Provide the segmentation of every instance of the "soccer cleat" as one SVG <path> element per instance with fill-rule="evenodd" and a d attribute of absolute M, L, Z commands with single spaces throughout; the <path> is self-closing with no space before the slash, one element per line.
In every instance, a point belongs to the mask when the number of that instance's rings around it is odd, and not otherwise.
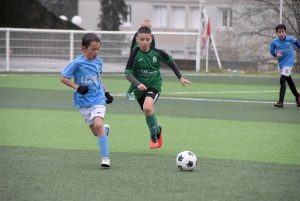
<path fill-rule="evenodd" d="M 107 136 L 109 135 L 110 128 L 109 124 L 104 124 L 103 126 Z M 106 129 L 107 127 L 107 133 L 106 131 L 105 127 Z"/>
<path fill-rule="evenodd" d="M 158 142 L 158 148 L 162 147 L 163 142 L 162 135 L 162 128 L 163 127 L 159 126 L 160 132 L 157 136 Z"/>
<path fill-rule="evenodd" d="M 110 167 L 110 161 L 109 157 L 102 157 L 101 167 Z"/>
<path fill-rule="evenodd" d="M 151 136 L 150 143 L 150 149 L 154 149 L 159 148 L 158 140 L 157 140 L 156 136 Z"/>
<path fill-rule="evenodd" d="M 300 107 L 300 94 L 297 99 L 296 97 L 296 103 L 297 107 Z"/>
<path fill-rule="evenodd" d="M 135 100 L 135 98 L 130 94 L 132 93 L 126 93 L 126 97 L 130 100 Z"/>
<path fill-rule="evenodd" d="M 283 102 L 276 102 L 278 103 L 274 104 L 274 106 L 279 108 L 283 108 Z"/>

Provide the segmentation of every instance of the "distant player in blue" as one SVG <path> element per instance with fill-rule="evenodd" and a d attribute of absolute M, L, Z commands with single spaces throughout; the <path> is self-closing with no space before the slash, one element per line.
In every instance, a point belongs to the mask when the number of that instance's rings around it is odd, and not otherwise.
<path fill-rule="evenodd" d="M 82 37 L 82 48 L 83 54 L 79 55 L 76 59 L 66 66 L 62 73 L 61 82 L 74 89 L 74 106 L 78 108 L 93 134 L 98 137 L 98 141 L 100 148 L 102 160 L 101 165 L 103 167 L 110 167 L 108 140 L 109 126 L 108 124 L 103 125 L 103 121 L 106 109 L 106 103 L 109 104 L 113 102 L 113 98 L 106 89 L 100 76 L 102 72 L 102 60 L 98 57 L 98 53 L 101 43 L 99 38 L 93 33 L 88 33 Z M 74 77 L 74 82 L 70 79 Z"/>
<path fill-rule="evenodd" d="M 270 45 L 270 51 L 271 55 L 278 58 L 278 62 L 281 73 L 280 82 L 280 86 L 279 101 L 273 106 L 281 108 L 283 107 L 284 98 L 286 90 L 286 85 L 285 83 L 287 82 L 289 86 L 291 91 L 295 97 L 296 99 L 296 103 L 297 107 L 300 107 L 300 97 L 295 85 L 292 79 L 291 74 L 292 69 L 294 65 L 294 49 L 293 45 L 297 46 L 300 50 L 300 45 L 296 38 L 289 36 L 286 35 L 286 29 L 285 25 L 281 24 L 279 24 L 275 29 L 278 37 L 272 40 L 271 44 Z"/>

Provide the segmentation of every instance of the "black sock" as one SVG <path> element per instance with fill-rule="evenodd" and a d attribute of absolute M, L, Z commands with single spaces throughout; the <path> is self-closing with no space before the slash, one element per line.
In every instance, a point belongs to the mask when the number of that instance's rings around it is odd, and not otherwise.
<path fill-rule="evenodd" d="M 280 90 L 279 97 L 279 101 L 282 102 L 284 101 L 284 98 L 286 90 L 286 84 L 285 84 L 287 77 L 283 75 L 281 75 L 280 80 Z"/>
<path fill-rule="evenodd" d="M 289 86 L 291 91 L 296 98 L 298 98 L 299 94 L 297 91 L 296 87 L 293 81 L 291 76 L 288 76 L 286 80 Z"/>

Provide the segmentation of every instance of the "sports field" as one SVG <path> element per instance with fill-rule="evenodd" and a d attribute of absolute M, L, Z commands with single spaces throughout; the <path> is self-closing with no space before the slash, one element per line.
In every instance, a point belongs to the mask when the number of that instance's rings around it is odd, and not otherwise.
<path fill-rule="evenodd" d="M 108 90 L 114 97 L 114 103 L 106 107 L 105 123 L 109 123 L 111 128 L 109 138 L 111 169 L 102 169 L 100 165 L 99 148 L 97 140 L 91 133 L 77 109 L 73 105 L 73 90 L 60 83 L 60 74 L 18 74 L 0 74 L 0 200 L 7 201 L 94 201 L 98 200 L 119 201 L 123 200 L 134 201 L 160 200 L 167 201 L 236 201 L 300 201 L 300 107 L 296 108 L 295 99 L 287 86 L 284 109 L 275 108 L 273 104 L 278 101 L 279 87 L 279 75 L 232 75 L 214 74 L 210 75 L 198 74 L 183 75 L 194 83 L 190 86 L 183 87 L 173 73 L 165 72 L 163 76 L 163 91 L 155 106 L 158 122 L 163 128 L 164 143 L 162 148 L 155 150 L 149 150 L 149 133 L 144 116 L 136 101 L 130 101 L 125 98 L 125 93 L 129 85 L 123 74 L 104 74 L 102 77 Z M 198 165 L 193 172 L 182 172 L 177 169 L 175 162 L 176 155 L 183 150 L 190 150 L 197 155 Z M 300 92 L 300 76 L 293 76 L 294 81 Z"/>

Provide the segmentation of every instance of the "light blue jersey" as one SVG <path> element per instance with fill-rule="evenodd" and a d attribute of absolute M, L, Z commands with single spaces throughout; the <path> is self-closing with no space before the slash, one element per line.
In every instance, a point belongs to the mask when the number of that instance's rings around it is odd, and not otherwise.
<path fill-rule="evenodd" d="M 104 89 L 102 82 L 100 80 L 100 76 L 102 73 L 102 64 L 103 64 L 101 59 L 97 57 L 93 60 L 89 60 L 85 59 L 83 54 L 82 54 L 69 64 L 65 68 L 62 72 L 61 75 L 70 79 L 74 77 L 74 83 L 80 86 L 88 86 L 89 90 L 87 94 L 81 95 L 76 89 L 74 92 L 74 106 L 79 108 L 82 107 L 98 105 L 102 105 L 106 106 L 106 101 Z"/>
<path fill-rule="evenodd" d="M 278 59 L 279 68 L 281 69 L 284 67 L 293 67 L 294 63 L 294 49 L 293 45 L 297 43 L 297 39 L 291 36 L 286 36 L 284 40 L 280 40 L 278 37 L 272 40 L 271 44 L 270 45 L 270 53 L 274 56 L 276 56 L 276 53 L 282 53 L 282 57 Z"/>

